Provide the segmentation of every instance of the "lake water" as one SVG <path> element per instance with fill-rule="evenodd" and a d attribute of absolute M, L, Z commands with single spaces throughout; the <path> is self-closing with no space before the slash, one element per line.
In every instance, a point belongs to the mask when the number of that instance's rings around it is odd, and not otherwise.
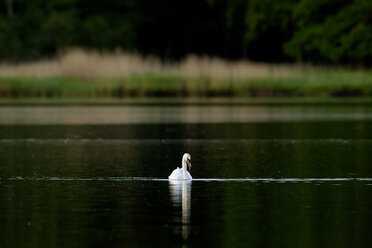
<path fill-rule="evenodd" d="M 372 215 L 372 107 L 360 105 L 306 105 L 298 106 L 206 104 L 194 105 L 168 104 L 141 104 L 74 106 L 0 105 L 0 247 L 141 247 L 145 246 L 188 247 L 370 247 L 372 240 L 370 226 Z M 189 152 L 192 157 L 192 182 L 175 183 L 167 180 L 168 175 L 180 164 L 183 152 Z"/>

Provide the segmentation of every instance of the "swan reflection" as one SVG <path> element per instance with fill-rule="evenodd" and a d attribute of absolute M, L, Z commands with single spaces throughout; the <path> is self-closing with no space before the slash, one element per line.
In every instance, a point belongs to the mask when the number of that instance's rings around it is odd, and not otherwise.
<path fill-rule="evenodd" d="M 169 183 L 170 195 L 173 205 L 177 207 L 182 207 L 182 235 L 184 242 L 188 239 L 190 232 L 190 226 L 191 204 L 191 180 L 169 180 Z M 178 215 L 177 218 L 178 220 Z"/>

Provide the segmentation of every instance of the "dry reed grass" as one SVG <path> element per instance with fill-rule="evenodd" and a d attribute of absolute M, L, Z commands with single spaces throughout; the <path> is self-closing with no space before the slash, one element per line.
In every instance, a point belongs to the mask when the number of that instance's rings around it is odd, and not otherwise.
<path fill-rule="evenodd" d="M 229 61 L 216 58 L 202 57 L 191 55 L 180 62 L 165 63 L 154 57 L 144 57 L 134 54 L 124 53 L 120 51 L 112 52 L 103 52 L 91 51 L 80 49 L 70 49 L 53 59 L 33 62 L 14 64 L 4 63 L 0 64 L 0 76 L 35 77 L 52 77 L 57 76 L 89 79 L 106 78 L 127 78 L 134 75 L 149 74 L 161 74 L 174 75 L 189 78 L 205 77 L 214 80 L 226 79 L 233 80 L 239 79 L 282 78 L 292 77 L 296 75 L 297 71 L 295 66 L 281 65 L 273 65 L 261 63 L 254 63 L 247 61 Z"/>

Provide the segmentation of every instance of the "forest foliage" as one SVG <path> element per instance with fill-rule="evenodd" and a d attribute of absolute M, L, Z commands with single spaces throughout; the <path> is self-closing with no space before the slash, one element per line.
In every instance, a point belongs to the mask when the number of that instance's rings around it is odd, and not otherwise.
<path fill-rule="evenodd" d="M 155 1 L 145 0 L 6 0 L 0 4 L 0 60 L 11 61 L 33 60 L 50 56 L 71 47 L 81 47 L 100 50 L 113 50 L 117 49 L 159 56 L 163 59 L 179 59 L 189 54 L 216 56 L 229 59 L 248 59 L 254 61 L 277 62 L 298 62 L 332 64 L 346 64 L 370 66 L 372 62 L 372 1 L 368 0 L 193 0 L 184 1 L 164 0 Z"/>

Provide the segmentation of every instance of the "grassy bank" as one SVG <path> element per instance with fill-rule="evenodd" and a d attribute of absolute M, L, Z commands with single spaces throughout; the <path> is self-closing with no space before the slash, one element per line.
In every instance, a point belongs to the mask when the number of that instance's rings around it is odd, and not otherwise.
<path fill-rule="evenodd" d="M 151 96 L 160 97 L 164 96 L 171 97 L 177 96 L 198 97 L 208 96 L 261 97 L 287 97 L 291 96 L 302 97 L 347 96 L 372 96 L 372 73 L 368 71 L 361 71 L 357 72 L 351 71 L 347 72 L 329 71 L 320 71 L 316 70 L 304 72 L 303 77 L 283 78 L 265 78 L 230 80 L 225 79 L 221 80 L 213 80 L 209 78 L 187 78 L 179 76 L 155 74 L 138 75 L 125 78 L 111 79 L 95 79 L 64 77 L 45 77 L 41 78 L 31 77 L 0 77 L 0 96 L 12 98 L 19 97 L 81 97 L 88 98 L 127 97 L 146 97 Z"/>
<path fill-rule="evenodd" d="M 274 65 L 254 63 L 244 61 L 232 62 L 210 58 L 200 58 L 192 56 L 178 63 L 163 63 L 155 58 L 143 58 L 138 56 L 119 53 L 111 54 L 103 54 L 78 50 L 65 54 L 53 60 L 14 65 L 6 64 L 0 65 L 0 96 L 4 98 L 35 97 L 82 97 L 86 98 L 135 97 L 163 96 L 172 97 L 180 96 L 195 97 L 213 96 L 244 97 L 317 97 L 340 96 L 372 96 L 372 70 L 354 70 L 342 68 L 324 68 L 307 66 L 287 65 Z"/>

